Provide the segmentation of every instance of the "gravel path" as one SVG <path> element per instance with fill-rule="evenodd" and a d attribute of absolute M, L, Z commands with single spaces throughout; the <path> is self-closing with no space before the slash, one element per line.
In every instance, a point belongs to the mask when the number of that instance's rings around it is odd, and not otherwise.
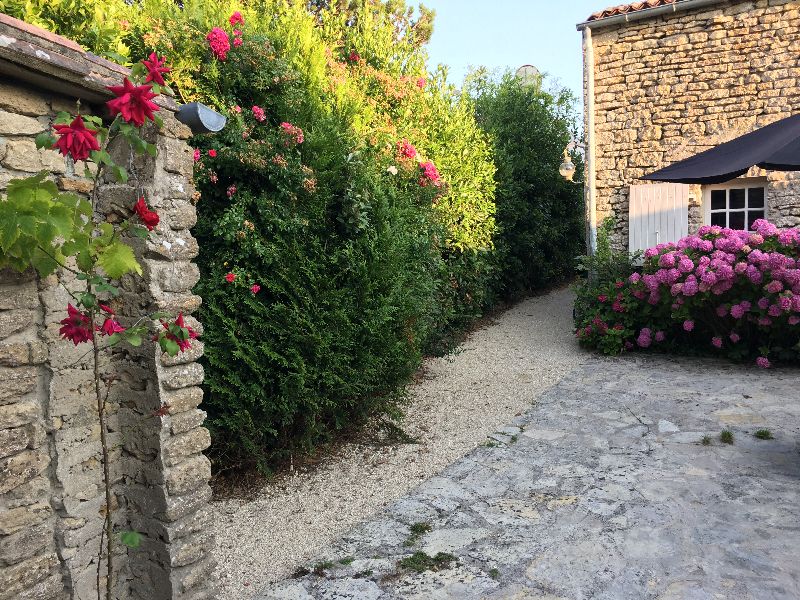
<path fill-rule="evenodd" d="M 308 473 L 302 473 L 263 490 L 254 501 L 226 500 L 212 503 L 222 591 L 219 600 L 242 600 L 251 597 L 266 584 L 286 577 L 355 524 L 369 518 L 482 443 L 492 433 L 530 407 L 535 398 L 587 359 L 573 339 L 571 318 L 572 294 L 567 288 L 524 301 L 500 316 L 494 324 L 471 335 L 452 356 L 427 360 L 424 379 L 411 387 L 412 402 L 401 427 L 421 443 L 377 447 L 351 444 L 342 453 Z"/>

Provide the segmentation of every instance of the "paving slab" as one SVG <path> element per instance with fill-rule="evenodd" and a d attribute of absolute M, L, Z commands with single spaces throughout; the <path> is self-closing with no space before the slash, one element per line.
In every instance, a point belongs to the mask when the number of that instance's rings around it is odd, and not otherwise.
<path fill-rule="evenodd" d="M 652 354 L 590 361 L 539 397 L 533 409 L 487 439 L 486 443 L 336 541 L 290 579 L 267 586 L 255 597 L 265 599 L 560 599 L 757 600 L 800 599 L 800 371 L 792 369 L 769 371 L 707 359 L 676 359 Z M 734 432 L 734 444 L 723 444 L 718 437 L 723 428 Z M 752 435 L 759 429 L 769 429 L 775 439 L 762 441 Z"/>

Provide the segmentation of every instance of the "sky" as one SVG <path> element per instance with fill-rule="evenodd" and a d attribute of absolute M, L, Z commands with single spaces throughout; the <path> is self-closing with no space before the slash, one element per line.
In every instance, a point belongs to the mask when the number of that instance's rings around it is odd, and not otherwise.
<path fill-rule="evenodd" d="M 471 65 L 514 70 L 524 64 L 532 64 L 548 76 L 547 81 L 555 80 L 575 93 L 579 99 L 582 94 L 582 63 L 581 36 L 574 25 L 584 21 L 591 13 L 621 2 L 613 0 L 512 0 L 422 0 L 422 4 L 436 10 L 433 35 L 429 47 L 431 67 L 441 63 L 450 66 L 449 82 L 459 85 Z"/>

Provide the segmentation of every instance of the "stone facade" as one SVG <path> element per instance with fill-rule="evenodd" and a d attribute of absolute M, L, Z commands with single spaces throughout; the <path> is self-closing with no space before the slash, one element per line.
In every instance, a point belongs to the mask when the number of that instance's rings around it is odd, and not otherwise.
<path fill-rule="evenodd" d="M 597 223 L 612 215 L 615 221 L 615 244 L 627 248 L 629 186 L 640 182 L 639 177 L 788 116 L 800 109 L 800 2 L 793 0 L 722 1 L 704 7 L 663 14 L 626 23 L 605 25 L 602 20 L 591 23 L 594 52 Z M 780 226 L 800 225 L 800 188 L 795 175 L 754 170 L 747 175 L 767 178 L 768 218 Z M 690 192 L 690 231 L 703 223 L 702 196 L 699 186 Z"/>
<path fill-rule="evenodd" d="M 64 270 L 42 280 L 32 272 L 20 273 L 0 271 L 0 600 L 65 598 L 84 600 L 97 598 L 98 567 L 101 586 L 105 586 L 105 564 L 98 565 L 105 504 L 97 412 L 88 344 L 76 346 L 58 337 L 59 324 L 70 298 L 67 289 L 79 290 L 81 283 Z M 107 377 L 115 528 L 143 533 L 143 544 L 134 551 L 116 541 L 115 598 L 137 600 L 198 599 L 215 597 L 214 568 L 208 510 L 210 463 L 202 452 L 211 443 L 201 408 L 203 369 L 195 360 L 203 353 L 202 341 L 195 339 L 191 351 L 171 359 L 149 340 L 139 348 L 116 348 L 102 360 L 101 373 Z M 119 82 L 125 70 L 83 52 L 73 43 L 0 15 L 0 72 L 4 72 L 0 86 L 0 191 L 13 179 L 46 170 L 61 189 L 87 196 L 93 183 L 82 177 L 84 165 L 71 163 L 52 150 L 36 150 L 34 136 L 48 128 L 58 110 L 75 111 L 75 98 L 81 98 L 81 111 L 102 115 L 105 84 Z M 124 325 L 146 310 L 190 314 L 201 302 L 191 291 L 200 274 L 192 261 L 199 249 L 189 230 L 195 223 L 192 180 L 193 162 L 187 139 L 192 133 L 174 118 L 175 103 L 164 101 L 160 111 L 165 127 L 148 131 L 149 141 L 158 145 L 158 157 L 136 158 L 131 169 L 141 190 L 163 219 L 148 240 L 137 240 L 136 255 L 144 270 L 143 277 L 123 277 L 121 294 L 112 305 Z M 127 217 L 139 191 L 134 186 L 107 182 L 100 189 L 97 218 L 115 222 Z M 201 333 L 201 324 L 188 316 L 187 323 Z M 70 96 L 53 93 L 52 88 L 70 90 Z M 55 85 L 41 83 L 55 77 Z"/>

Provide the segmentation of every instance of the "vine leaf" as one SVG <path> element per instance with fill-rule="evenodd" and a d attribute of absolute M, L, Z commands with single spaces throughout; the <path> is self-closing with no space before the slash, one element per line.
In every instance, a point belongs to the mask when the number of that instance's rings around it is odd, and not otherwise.
<path fill-rule="evenodd" d="M 113 279 L 117 279 L 128 273 L 135 272 L 141 275 L 142 270 L 134 255 L 132 248 L 121 241 L 117 240 L 104 248 L 97 261 L 98 266 L 102 268 L 108 276 Z"/>
<path fill-rule="evenodd" d="M 133 531 L 122 531 L 120 534 L 120 539 L 121 543 L 130 548 L 135 549 L 141 545 L 142 537 L 140 533 Z"/>

